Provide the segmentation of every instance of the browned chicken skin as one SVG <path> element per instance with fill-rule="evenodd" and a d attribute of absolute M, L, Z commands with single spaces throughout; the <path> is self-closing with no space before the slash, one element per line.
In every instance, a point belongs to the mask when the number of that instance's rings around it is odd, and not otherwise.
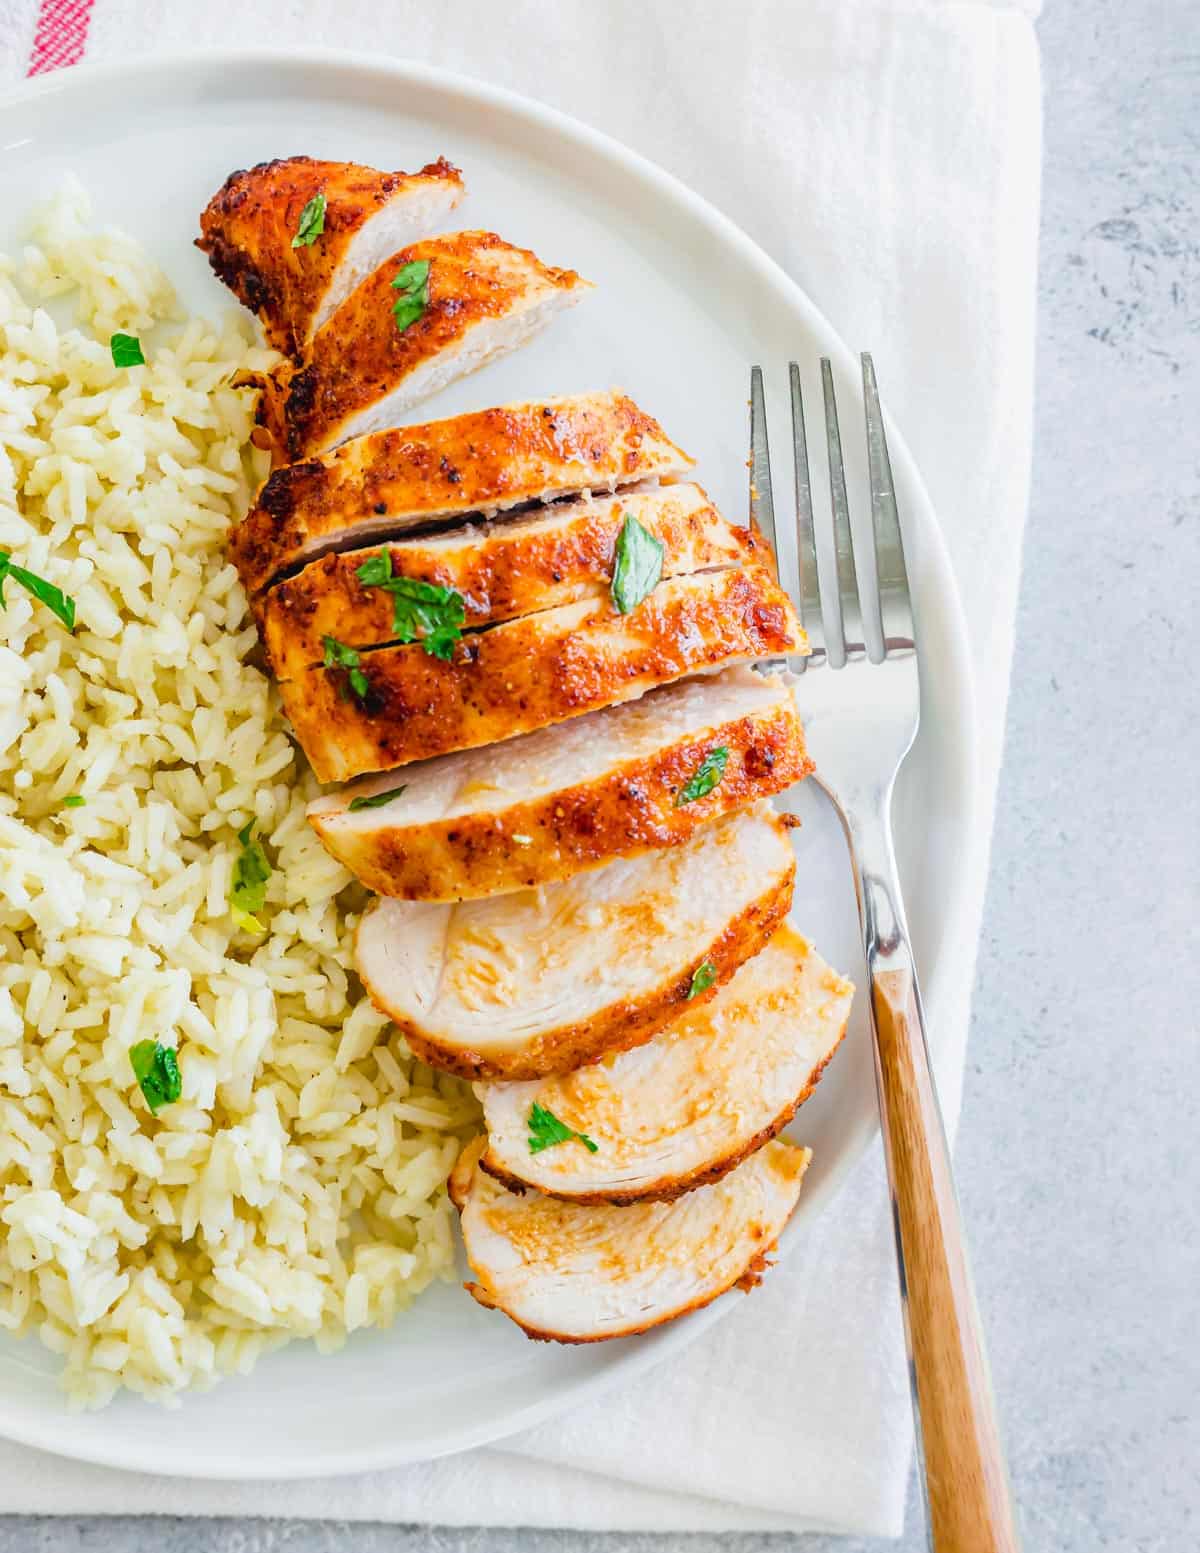
<path fill-rule="evenodd" d="M 748 529 L 727 524 L 697 485 L 682 484 L 544 507 L 485 527 L 463 526 L 428 537 L 394 540 L 387 548 L 393 575 L 454 589 L 462 595 L 468 627 L 492 624 L 608 592 L 618 537 L 628 516 L 664 544 L 663 576 L 682 575 L 703 569 L 752 562 L 762 554 L 762 542 Z M 391 595 L 363 583 L 358 574 L 364 563 L 382 554 L 379 547 L 325 554 L 294 577 L 278 583 L 260 598 L 260 625 L 272 667 L 280 680 L 293 678 L 321 661 L 326 635 L 360 648 L 396 640 Z"/>
<path fill-rule="evenodd" d="M 641 1200 L 667 1201 L 722 1177 L 784 1128 L 815 1088 L 844 1035 L 854 986 L 832 970 L 798 933 L 785 923 L 760 953 L 746 962 L 712 999 L 691 1004 L 650 1042 L 566 1074 L 525 1082 L 480 1086 L 490 1144 L 480 1167 L 515 1191 L 531 1188 L 577 1202 L 625 1204 Z M 529 1151 L 527 1117 L 535 1102 L 598 1143 L 595 1155 L 583 1149 Z"/>
<path fill-rule="evenodd" d="M 231 534 L 230 551 L 247 592 L 252 598 L 276 578 L 330 550 L 365 546 L 415 527 L 477 513 L 490 515 L 528 503 L 590 490 L 597 492 L 681 474 L 692 466 L 691 458 L 668 439 L 660 425 L 623 394 L 611 392 L 497 407 L 357 438 L 328 455 L 276 471 L 264 485 L 256 505 Z"/>
<path fill-rule="evenodd" d="M 471 231 L 424 239 L 401 249 L 363 280 L 313 337 L 301 368 L 285 362 L 267 377 L 259 414 L 283 460 L 292 462 L 329 449 L 350 438 L 396 424 L 417 402 L 497 356 L 518 347 L 556 312 L 576 301 L 588 285 L 573 271 L 547 266 L 529 251 L 513 247 L 491 232 Z M 407 266 L 428 262 L 427 301 L 421 316 L 400 328 L 393 311 L 397 301 L 396 286 Z"/>
<path fill-rule="evenodd" d="M 681 844 L 713 820 L 800 781 L 812 770 L 791 692 L 785 681 L 742 666 L 649 691 L 645 696 L 494 745 L 411 764 L 400 773 L 386 772 L 313 800 L 307 816 L 329 851 L 379 894 L 413 900 L 451 901 L 497 895 L 560 881 L 615 860 Z M 724 750 L 721 779 L 709 793 L 683 803 L 680 794 L 714 749 Z"/>
<path fill-rule="evenodd" d="M 512 1193 L 478 1166 L 482 1143 L 468 1145 L 450 1178 L 450 1195 L 460 1212 L 465 1248 L 474 1278 L 465 1288 L 483 1306 L 502 1311 L 532 1338 L 574 1344 L 632 1336 L 704 1306 L 734 1287 L 752 1291 L 770 1264 L 769 1255 L 795 1207 L 811 1152 L 774 1139 L 719 1181 L 668 1203 L 652 1202 L 620 1207 L 563 1202 L 534 1192 Z"/>
<path fill-rule="evenodd" d="M 648 1041 L 687 1007 L 698 1008 L 743 964 L 761 951 L 791 908 L 796 862 L 787 827 L 766 801 L 701 826 L 686 841 L 534 889 L 454 904 L 381 899 L 362 916 L 356 937 L 355 966 L 373 1002 L 393 1019 L 421 1060 L 468 1078 L 514 1080 L 562 1073 Z M 708 980 L 696 986 L 696 971 L 704 964 Z"/>
<path fill-rule="evenodd" d="M 413 173 L 381 171 L 354 163 L 332 162 L 300 156 L 266 162 L 232 173 L 202 213 L 199 246 L 207 255 L 214 271 L 248 309 L 259 315 L 269 344 L 289 356 L 299 356 L 317 325 L 381 259 L 440 223 L 464 194 L 460 171 L 442 158 Z M 304 210 L 314 198 L 324 196 L 323 230 L 313 241 L 294 246 Z"/>
<path fill-rule="evenodd" d="M 428 654 L 419 644 L 381 648 L 361 656 L 368 687 L 365 699 L 353 695 L 342 668 L 318 668 L 281 685 L 285 708 L 319 781 L 335 781 L 510 737 L 637 696 L 656 685 L 726 664 L 807 650 L 791 601 L 764 569 L 747 566 L 665 580 L 629 614 L 619 615 L 608 599 L 586 600 L 464 635 L 454 646 L 451 662 Z"/>

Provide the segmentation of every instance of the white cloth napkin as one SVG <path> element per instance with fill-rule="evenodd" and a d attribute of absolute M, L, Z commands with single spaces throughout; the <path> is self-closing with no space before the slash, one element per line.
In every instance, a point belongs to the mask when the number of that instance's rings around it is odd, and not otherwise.
<path fill-rule="evenodd" d="M 95 0 L 85 58 L 111 61 L 135 52 L 237 43 L 354 47 L 416 58 L 518 89 L 608 131 L 673 171 L 737 221 L 803 285 L 853 348 L 869 345 L 945 529 L 969 621 L 979 702 L 981 809 L 989 829 L 1002 740 L 1029 464 L 1040 143 L 1040 74 L 1031 20 L 1038 6 L 976 0 L 632 0 L 512 0 L 503 8 L 487 0 L 257 0 L 205 0 L 203 7 L 132 0 Z M 131 1477 L 0 1444 L 0 1511 L 270 1514 L 409 1521 L 661 1529 L 793 1528 L 896 1535 L 902 1526 L 911 1429 L 882 1166 L 875 1150 L 789 1262 L 682 1356 L 604 1401 L 493 1448 L 411 1469 L 307 1483 L 209 1484 Z M 973 964 L 986 872 L 986 845 L 980 845 L 957 971 L 938 1009 L 941 1093 L 951 1128 L 959 1110 Z M 25 75 L 38 0 L 0 0 L 0 47 L 8 81 Z"/>

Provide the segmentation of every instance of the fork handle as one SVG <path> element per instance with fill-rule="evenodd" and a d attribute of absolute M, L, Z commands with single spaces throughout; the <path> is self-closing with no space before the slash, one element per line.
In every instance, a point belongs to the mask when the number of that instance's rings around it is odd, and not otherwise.
<path fill-rule="evenodd" d="M 923 1457 L 930 1544 L 935 1553 L 1018 1553 L 1019 1545 L 947 1142 L 929 1061 L 920 995 L 897 879 L 889 816 L 890 794 L 885 794 L 878 817 L 868 826 L 847 823 L 854 855 L 870 983 L 877 1085 L 890 1186 L 919 1448 Z"/>

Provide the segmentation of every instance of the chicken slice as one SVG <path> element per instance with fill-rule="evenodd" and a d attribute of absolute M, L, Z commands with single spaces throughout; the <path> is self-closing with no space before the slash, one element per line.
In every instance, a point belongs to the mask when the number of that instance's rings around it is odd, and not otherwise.
<path fill-rule="evenodd" d="M 356 945 L 357 970 L 374 1003 L 396 1022 L 422 1060 L 469 1078 L 531 1079 L 563 1071 L 646 1041 L 689 1003 L 707 996 L 766 943 L 790 907 L 795 867 L 785 824 L 766 801 L 701 828 L 682 845 L 623 861 L 538 889 L 454 904 L 379 901 L 361 918 Z"/>
<path fill-rule="evenodd" d="M 485 745 L 639 696 L 651 688 L 700 671 L 756 659 L 808 650 L 789 598 L 762 567 L 744 567 L 666 579 L 629 613 L 621 616 L 608 598 L 588 599 L 463 635 L 450 649 L 449 661 L 427 652 L 419 642 L 364 652 L 352 680 L 344 666 L 312 669 L 280 686 L 287 716 L 320 782 L 338 781 L 441 754 Z"/>
<path fill-rule="evenodd" d="M 774 1139 L 715 1184 L 703 1186 L 674 1201 L 590 1206 L 529 1193 L 517 1196 L 476 1165 L 482 1139 L 466 1148 L 451 1176 L 450 1193 L 459 1211 L 466 1255 L 476 1280 L 465 1287 L 480 1304 L 502 1311 L 534 1338 L 579 1343 L 635 1335 L 709 1303 L 736 1285 L 749 1290 L 759 1282 L 778 1239 L 796 1205 L 811 1151 Z"/>
<path fill-rule="evenodd" d="M 334 549 L 368 546 L 418 526 L 428 526 L 476 513 L 489 517 L 524 505 L 592 491 L 611 491 L 642 481 L 673 477 L 689 470 L 693 461 L 667 438 L 661 427 L 623 394 L 611 392 L 499 407 L 355 439 L 328 456 L 276 471 L 264 485 L 253 508 L 231 536 L 230 549 L 247 593 L 253 597 L 280 575 Z"/>
<path fill-rule="evenodd" d="M 645 1199 L 666 1200 L 721 1177 L 785 1126 L 814 1088 L 843 1037 L 854 986 L 827 966 L 800 935 L 784 924 L 760 954 L 742 966 L 709 1003 L 689 1008 L 649 1043 L 556 1078 L 479 1086 L 489 1138 L 481 1167 L 518 1192 L 528 1186 L 573 1201 L 627 1203 Z M 532 1152 L 530 1118 L 535 1105 L 596 1144 L 595 1153 L 573 1140 Z"/>
<path fill-rule="evenodd" d="M 766 559 L 765 543 L 750 529 L 727 524 L 697 485 L 685 483 L 551 505 L 491 525 L 465 525 L 433 535 L 396 540 L 388 546 L 329 553 L 260 596 L 259 624 L 276 677 L 292 679 L 322 661 L 326 635 L 360 648 L 396 641 L 393 598 L 386 588 L 363 583 L 358 572 L 365 563 L 384 559 L 392 575 L 452 589 L 462 596 L 467 626 L 477 627 L 609 593 L 617 541 L 627 517 L 638 523 L 664 545 L 662 575 L 668 577 Z"/>
<path fill-rule="evenodd" d="M 207 254 L 212 270 L 262 322 L 268 343 L 286 355 L 299 356 L 311 337 L 353 289 L 387 257 L 441 225 L 463 196 L 464 188 L 460 171 L 442 158 L 415 173 L 387 172 L 353 163 L 323 161 L 299 156 L 267 162 L 232 173 L 202 213 L 198 247 Z M 302 214 L 318 199 L 324 200 L 320 232 L 300 243 Z"/>
<path fill-rule="evenodd" d="M 614 860 L 685 842 L 700 825 L 799 782 L 811 769 L 789 684 L 741 666 L 649 692 L 645 697 L 496 745 L 411 764 L 317 799 L 308 807 L 308 818 L 328 850 L 375 892 L 410 900 L 451 901 L 501 894 L 558 881 Z M 725 750 L 724 772 L 709 794 L 681 804 L 679 796 L 709 754 Z"/>
<path fill-rule="evenodd" d="M 398 425 L 413 406 L 495 358 L 518 348 L 560 311 L 575 304 L 590 286 L 573 271 L 546 266 L 529 251 L 514 247 L 492 232 L 468 231 L 423 239 L 400 249 L 357 286 L 313 336 L 303 366 L 281 363 L 265 379 L 259 414 L 283 462 L 294 462 L 328 450 L 354 437 Z M 404 300 L 406 283 L 425 296 L 423 312 L 405 324 L 395 310 Z M 423 280 L 413 273 L 417 265 L 429 267 Z"/>

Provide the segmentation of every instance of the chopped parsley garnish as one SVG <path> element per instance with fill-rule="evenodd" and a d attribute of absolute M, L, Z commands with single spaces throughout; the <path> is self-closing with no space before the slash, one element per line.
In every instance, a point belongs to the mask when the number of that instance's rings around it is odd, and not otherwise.
<path fill-rule="evenodd" d="M 162 1106 L 178 1101 L 182 1092 L 181 1077 L 176 1050 L 152 1040 L 146 1040 L 129 1047 L 130 1063 L 150 1110 L 155 1114 Z"/>
<path fill-rule="evenodd" d="M 387 587 L 394 579 L 390 549 L 384 548 L 376 555 L 370 557 L 356 569 L 356 575 L 364 587 Z"/>
<path fill-rule="evenodd" d="M 723 778 L 729 756 L 729 748 L 722 746 L 713 749 L 703 759 L 694 774 L 676 796 L 675 808 L 702 798 L 712 791 Z"/>
<path fill-rule="evenodd" d="M 714 984 L 717 974 L 716 969 L 711 960 L 706 958 L 700 964 L 693 973 L 687 999 L 691 1000 L 710 988 Z"/>
<path fill-rule="evenodd" d="M 665 545 L 627 512 L 616 543 L 614 568 L 611 583 L 611 595 L 614 606 L 619 614 L 628 614 L 653 591 L 661 579 Z"/>
<path fill-rule="evenodd" d="M 351 690 L 360 701 L 366 701 L 370 688 L 366 673 L 361 668 L 361 659 L 359 651 L 327 635 L 322 638 L 324 649 L 323 664 L 325 668 L 343 668 L 347 670 L 348 682 Z"/>
<path fill-rule="evenodd" d="M 417 260 L 402 265 L 391 282 L 392 286 L 399 294 L 393 308 L 393 314 L 398 330 L 403 332 L 422 317 L 428 305 L 430 260 Z"/>
<path fill-rule="evenodd" d="M 272 870 L 261 843 L 252 837 L 255 820 L 250 820 L 237 834 L 242 849 L 235 863 L 228 895 L 232 918 L 237 926 L 247 931 L 261 933 L 266 930 L 256 916 L 265 903 L 267 882 Z"/>
<path fill-rule="evenodd" d="M 401 795 L 406 789 L 407 784 L 403 784 L 398 787 L 369 796 L 359 796 L 352 799 L 348 807 L 351 812 L 382 807 Z"/>
<path fill-rule="evenodd" d="M 77 794 L 71 794 L 63 798 L 63 807 L 68 808 L 77 808 L 85 805 L 86 800 L 84 796 Z"/>
<path fill-rule="evenodd" d="M 550 1147 L 574 1140 L 581 1143 L 592 1153 L 598 1152 L 598 1145 L 585 1134 L 570 1128 L 563 1123 L 548 1109 L 534 1101 L 528 1117 L 529 1136 L 528 1141 L 530 1153 L 538 1153 Z"/>
<path fill-rule="evenodd" d="M 465 614 L 464 600 L 457 591 L 417 580 L 398 577 L 386 586 L 393 597 L 393 630 L 402 643 L 419 641 L 426 653 L 448 661 L 452 658 L 454 645 L 461 637 Z"/>
<path fill-rule="evenodd" d="M 465 618 L 465 604 L 462 596 L 456 590 L 393 574 L 391 551 L 385 547 L 378 555 L 370 557 L 356 569 L 356 575 L 364 587 L 379 587 L 391 594 L 393 605 L 393 630 L 399 642 L 406 644 L 418 641 L 427 653 L 447 661 L 452 659 L 454 644 L 460 639 Z"/>
<path fill-rule="evenodd" d="M 111 336 L 110 347 L 113 365 L 118 368 L 126 368 L 145 364 L 145 359 L 140 341 L 136 336 L 118 332 Z"/>
<path fill-rule="evenodd" d="M 49 582 L 24 568 L 13 563 L 9 552 L 0 550 L 0 609 L 7 608 L 3 593 L 3 583 L 9 578 L 22 587 L 36 599 L 52 610 L 69 631 L 73 631 L 76 617 L 76 607 L 74 599 Z"/>
<path fill-rule="evenodd" d="M 318 193 L 307 202 L 301 212 L 296 233 L 292 239 L 291 245 L 293 249 L 311 245 L 323 234 L 326 209 L 326 198 L 324 193 Z"/>

